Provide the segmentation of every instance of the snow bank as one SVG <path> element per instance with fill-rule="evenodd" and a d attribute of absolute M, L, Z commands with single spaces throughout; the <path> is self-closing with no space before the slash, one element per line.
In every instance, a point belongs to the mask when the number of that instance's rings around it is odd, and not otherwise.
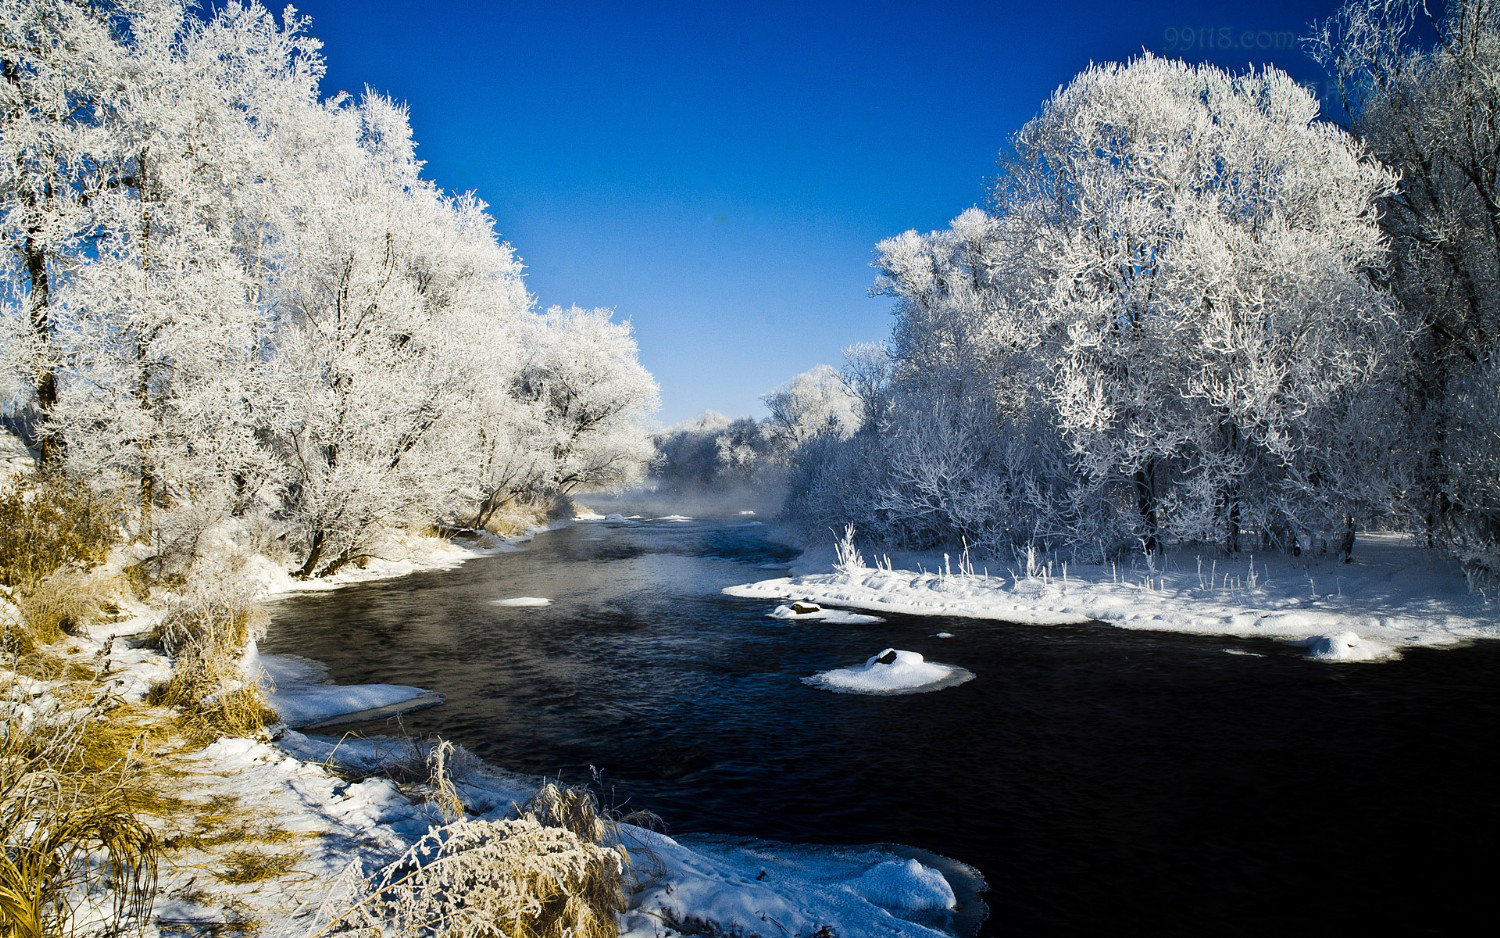
<path fill-rule="evenodd" d="M 850 612 L 843 610 L 821 608 L 810 612 L 797 612 L 790 604 L 782 604 L 766 615 L 773 618 L 800 620 L 817 620 L 837 624 L 875 624 L 886 621 L 880 617 Z"/>
<path fill-rule="evenodd" d="M 864 666 L 826 671 L 805 679 L 806 683 L 839 692 L 884 695 L 929 692 L 957 685 L 973 679 L 974 675 L 965 669 L 926 661 L 919 653 L 888 648 L 868 659 Z"/>
<path fill-rule="evenodd" d="M 1043 568 L 1000 575 L 936 573 L 885 566 L 767 580 L 724 589 L 728 595 L 759 599 L 798 600 L 877 612 L 980 618 L 1037 625 L 1102 624 L 1123 628 L 1278 640 L 1309 647 L 1318 661 L 1386 661 L 1397 657 L 1400 648 L 1455 646 L 1476 640 L 1500 638 L 1500 606 L 1470 593 L 1461 572 L 1450 560 L 1396 535 L 1371 534 L 1360 537 L 1353 564 L 1340 564 L 1334 558 L 1248 557 L 1236 560 L 1183 558 L 1156 568 L 1103 566 Z M 1357 638 L 1340 650 L 1310 643 L 1348 632 Z M 913 555 L 904 562 L 946 570 L 942 557 Z"/>
<path fill-rule="evenodd" d="M 538 607 L 550 605 L 553 601 L 549 598 L 523 596 L 491 601 L 493 605 L 508 607 Z"/>
<path fill-rule="evenodd" d="M 701 922 L 707 926 L 686 933 L 725 935 L 813 935 L 826 926 L 834 935 L 864 938 L 936 938 L 954 933 L 955 891 L 942 871 L 882 847 L 818 847 L 710 837 L 674 838 L 633 828 L 626 847 L 643 847 L 661 861 L 662 875 L 637 891 L 622 922 L 621 938 L 658 938 L 663 922 Z M 969 869 L 967 878 L 984 888 L 978 875 Z M 980 905 L 976 894 L 966 897 L 972 905 Z"/>

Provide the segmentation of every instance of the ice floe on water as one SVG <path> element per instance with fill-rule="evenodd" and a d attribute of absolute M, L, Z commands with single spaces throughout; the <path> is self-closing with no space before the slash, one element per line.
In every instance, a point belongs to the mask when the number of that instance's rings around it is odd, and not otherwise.
<path fill-rule="evenodd" d="M 944 631 L 942 632 L 935 633 L 933 637 L 943 639 L 949 639 L 954 638 L 954 634 L 949 632 Z"/>
<path fill-rule="evenodd" d="M 793 603 L 780 605 L 767 615 L 773 618 L 803 620 L 816 620 L 836 624 L 876 624 L 886 621 L 881 617 L 835 609 L 825 609 L 812 604 Z"/>
<path fill-rule="evenodd" d="M 294 656 L 259 655 L 252 650 L 246 669 L 264 684 L 268 703 L 285 725 L 296 728 L 313 728 L 382 718 L 442 704 L 445 699 L 436 692 L 413 686 L 385 684 L 339 685 L 324 683 L 326 672 L 318 663 Z"/>
<path fill-rule="evenodd" d="M 664 516 L 656 519 L 657 521 L 676 522 L 690 522 L 696 520 L 691 517 L 678 514 Z"/>
<path fill-rule="evenodd" d="M 520 596 L 491 601 L 493 605 L 508 607 L 538 607 L 550 605 L 553 601 L 549 598 L 541 597 Z"/>
<path fill-rule="evenodd" d="M 958 685 L 973 679 L 974 673 L 959 667 L 926 661 L 920 653 L 888 648 L 868 659 L 863 666 L 825 671 L 804 679 L 805 683 L 828 690 L 845 693 L 889 695 L 928 692 Z"/>

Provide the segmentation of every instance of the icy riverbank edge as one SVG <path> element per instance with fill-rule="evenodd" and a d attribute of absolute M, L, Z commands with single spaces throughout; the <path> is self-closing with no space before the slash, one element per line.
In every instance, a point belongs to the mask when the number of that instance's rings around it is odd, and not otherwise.
<path fill-rule="evenodd" d="M 239 843 L 187 849 L 163 866 L 150 936 L 180 935 L 184 927 L 217 929 L 249 922 L 264 938 L 303 938 L 311 932 L 328 889 L 357 860 L 367 872 L 393 860 L 443 819 L 413 784 L 398 784 L 382 765 L 423 762 L 421 743 L 390 738 L 358 739 L 315 735 L 282 725 L 267 739 L 224 738 L 178 760 L 182 798 L 208 806 L 231 803 L 259 824 L 294 837 L 293 845 L 272 848 L 285 861 L 282 873 L 252 882 L 232 882 L 213 872 L 236 858 Z M 925 938 L 974 933 L 984 914 L 982 877 L 964 864 L 894 845 L 819 847 L 697 835 L 678 838 L 626 824 L 622 836 L 635 857 L 629 910 L 621 917 L 621 934 L 630 938 L 667 938 L 711 928 L 718 933 L 748 936 L 812 935 L 827 925 L 835 934 Z M 245 660 L 247 675 L 266 681 L 269 700 L 286 723 L 308 728 L 441 703 L 441 697 L 420 688 L 385 685 L 331 686 L 315 663 L 282 656 L 259 656 L 252 647 Z M 402 536 L 392 541 L 386 558 L 310 586 L 255 558 L 247 570 L 268 600 L 307 589 L 326 589 L 454 566 L 475 557 L 516 550 L 530 536 L 465 545 L 430 537 Z M 144 644 L 162 611 L 138 606 L 127 618 L 81 635 L 74 655 L 109 654 L 112 691 L 128 702 L 141 703 L 149 686 L 170 674 L 170 661 Z M 542 782 L 467 758 L 453 769 L 458 790 L 471 815 L 490 820 L 512 815 Z"/>
<path fill-rule="evenodd" d="M 1035 563 L 1027 570 L 973 570 L 942 554 L 906 554 L 872 567 L 860 563 L 838 565 L 833 572 L 795 575 L 797 570 L 834 565 L 822 552 L 811 552 L 791 565 L 794 575 L 728 587 L 723 592 L 734 597 L 803 602 L 880 613 L 964 617 L 1043 626 L 1097 623 L 1125 629 L 1176 632 L 1239 639 L 1273 639 L 1306 647 L 1311 658 L 1336 662 L 1371 662 L 1398 659 L 1403 648 L 1456 646 L 1479 640 L 1500 639 L 1500 605 L 1471 592 L 1455 564 L 1392 533 L 1361 536 L 1352 564 L 1343 564 L 1332 558 L 1246 557 L 1228 560 L 1175 555 L 1153 569 L 1097 565 L 1073 567 Z"/>

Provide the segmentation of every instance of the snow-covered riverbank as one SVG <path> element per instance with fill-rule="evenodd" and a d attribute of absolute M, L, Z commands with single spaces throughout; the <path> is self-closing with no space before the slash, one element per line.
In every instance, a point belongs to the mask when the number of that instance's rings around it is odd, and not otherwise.
<path fill-rule="evenodd" d="M 1379 661 L 1398 657 L 1402 648 L 1457 645 L 1476 640 L 1500 638 L 1500 607 L 1471 592 L 1453 562 L 1438 552 L 1423 549 L 1396 535 L 1362 535 L 1350 565 L 1328 558 L 1247 555 L 1231 560 L 1175 555 L 1156 569 L 1141 566 L 1126 571 L 1108 565 L 1079 567 L 1034 562 L 1024 570 L 972 569 L 945 555 L 904 555 L 876 566 L 843 565 L 829 573 L 796 575 L 730 587 L 724 591 L 733 596 L 773 600 L 797 600 L 876 612 L 969 617 L 1041 625 L 1099 622 L 1122 628 L 1279 640 L 1304 645 L 1312 657 L 1333 661 Z M 796 565 L 807 568 L 813 556 Z"/>
<path fill-rule="evenodd" d="M 225 739 L 172 757 L 173 795 L 219 829 L 173 833 L 175 844 L 161 870 L 153 932 L 165 936 L 192 930 L 252 927 L 267 938 L 302 938 L 309 933 L 332 884 L 356 861 L 368 872 L 392 861 L 443 819 L 421 783 L 425 744 L 409 740 L 341 738 L 280 726 L 266 739 Z M 812 934 L 827 926 L 834 934 L 926 938 L 955 934 L 955 914 L 974 920 L 984 882 L 965 865 L 897 847 L 821 847 L 713 837 L 675 837 L 625 824 L 621 833 L 633 856 L 630 909 L 621 917 L 622 934 L 635 938 L 666 938 L 710 927 L 717 934 L 763 935 Z M 368 718 L 441 701 L 429 690 L 391 685 L 328 685 L 315 663 L 251 653 L 246 669 L 267 684 L 268 698 L 286 724 L 307 727 L 336 723 L 344 717 Z M 170 674 L 170 662 L 143 641 L 161 613 L 141 606 L 119 622 L 94 628 L 75 640 L 73 655 L 81 660 L 109 652 L 111 689 L 132 707 L 142 707 L 148 687 Z M 433 539 L 409 538 L 393 544 L 389 557 L 316 587 L 321 589 L 449 566 L 480 555 L 520 549 L 513 540 L 466 547 Z M 544 780 L 513 775 L 465 756 L 452 763 L 452 777 L 469 813 L 487 820 L 512 815 Z M 258 561 L 250 570 L 269 596 L 306 587 Z"/>

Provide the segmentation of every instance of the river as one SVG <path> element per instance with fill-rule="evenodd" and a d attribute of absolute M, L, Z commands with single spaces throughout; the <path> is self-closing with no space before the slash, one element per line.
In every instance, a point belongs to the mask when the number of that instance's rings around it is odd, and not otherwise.
<path fill-rule="evenodd" d="M 891 616 L 876 626 L 768 619 L 772 604 L 723 596 L 724 586 L 776 576 L 794 552 L 769 540 L 766 527 L 731 517 L 687 522 L 583 523 L 537 537 L 524 552 L 475 559 L 461 567 L 280 600 L 262 650 L 319 659 L 338 683 L 402 683 L 441 691 L 447 705 L 404 717 L 406 732 L 444 735 L 509 770 L 587 783 L 596 767 L 615 802 L 661 814 L 671 833 L 712 832 L 812 843 L 902 842 L 977 866 L 989 882 L 987 934 L 1316 934 L 1452 932 L 1476 912 L 1493 919 L 1494 853 L 1499 840 L 1500 643 L 1450 650 L 1413 650 L 1397 663 L 1344 666 L 1313 662 L 1281 644 L 1116 630 L 1105 626 L 1041 627 L 969 620 Z M 834 694 L 801 682 L 817 671 L 857 664 L 888 645 L 969 669 L 977 679 L 936 693 L 886 697 Z M 496 606 L 513 597 L 549 597 L 548 606 Z"/>

